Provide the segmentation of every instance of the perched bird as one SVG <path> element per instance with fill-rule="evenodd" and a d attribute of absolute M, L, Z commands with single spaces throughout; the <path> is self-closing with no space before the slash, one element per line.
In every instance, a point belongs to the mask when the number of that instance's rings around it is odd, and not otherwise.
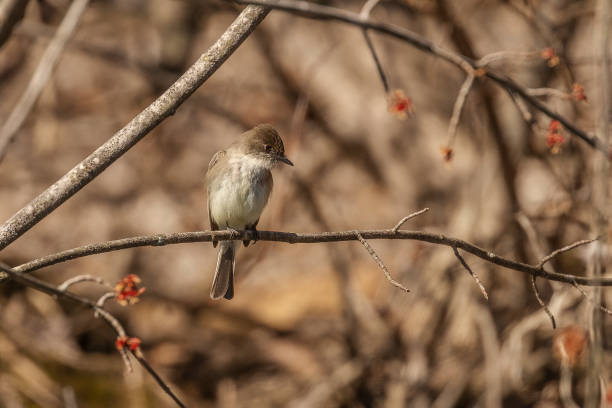
<path fill-rule="evenodd" d="M 217 152 L 210 161 L 206 175 L 207 201 L 211 230 L 250 230 L 255 231 L 261 214 L 266 205 L 273 186 L 271 170 L 277 163 L 293 164 L 285 155 L 283 143 L 277 131 L 270 124 L 261 124 L 244 133 L 228 149 Z M 235 265 L 236 241 L 221 241 L 216 268 L 210 294 L 213 299 L 221 298 L 232 299 L 234 294 L 233 282 Z M 248 246 L 249 240 L 244 240 L 244 246 Z M 213 239 L 213 246 L 217 247 L 217 242 Z"/>

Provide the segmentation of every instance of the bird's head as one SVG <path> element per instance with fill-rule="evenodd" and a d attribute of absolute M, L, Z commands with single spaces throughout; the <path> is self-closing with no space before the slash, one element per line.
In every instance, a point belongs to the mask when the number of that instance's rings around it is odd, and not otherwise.
<path fill-rule="evenodd" d="M 274 165 L 280 162 L 293 166 L 293 164 L 285 155 L 283 142 L 278 133 L 271 124 L 261 124 L 246 132 L 243 136 L 242 144 L 245 149 L 245 153 L 264 160 Z"/>

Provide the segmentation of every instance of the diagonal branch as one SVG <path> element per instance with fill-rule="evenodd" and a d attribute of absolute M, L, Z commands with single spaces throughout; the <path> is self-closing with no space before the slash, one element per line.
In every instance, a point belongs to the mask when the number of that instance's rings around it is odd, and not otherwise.
<path fill-rule="evenodd" d="M 544 270 L 540 265 L 530 265 L 502 257 L 466 241 L 441 234 L 437 234 L 418 231 L 410 231 L 387 229 L 382 230 L 372 230 L 311 233 L 302 233 L 267 231 L 257 231 L 257 240 L 291 243 L 321 243 L 359 240 L 356 231 L 364 239 L 414 240 L 461 249 L 491 263 L 513 270 L 553 281 L 588 286 L 612 286 L 612 277 L 602 277 L 590 278 Z M 254 240 L 255 237 L 251 231 L 223 231 L 213 231 L 184 232 L 165 234 L 159 234 L 127 238 L 82 246 L 46 256 L 15 267 L 15 271 L 22 273 L 28 273 L 55 264 L 82 257 L 136 247 L 173 245 L 182 243 L 211 242 L 214 234 L 214 240 Z"/>
<path fill-rule="evenodd" d="M 390 283 L 406 292 L 410 292 L 411 291 L 400 283 L 393 279 L 389 271 L 383 262 L 366 240 L 362 236 L 358 231 L 354 231 L 355 235 L 371 256 L 378 265 L 383 272 L 386 278 Z"/>
<path fill-rule="evenodd" d="M 0 129 L 0 162 L 4 157 L 9 145 L 13 140 L 17 132 L 21 127 L 48 81 L 69 39 L 76 28 L 80 19 L 90 0 L 73 0 L 71 5 L 58 28 L 53 39 L 48 45 L 25 91 L 7 119 Z"/>
<path fill-rule="evenodd" d="M 533 274 L 531 277 L 531 285 L 532 291 L 534 294 L 538 303 L 545 312 L 551 321 L 552 327 L 554 329 L 556 329 L 556 320 L 554 316 L 546 304 L 541 297 L 536 283 L 536 278 Z M 580 287 L 576 285 L 575 285 L 578 289 Z"/>
<path fill-rule="evenodd" d="M 477 61 L 439 46 L 416 33 L 396 25 L 364 19 L 357 13 L 337 8 L 299 0 L 232 0 L 238 3 L 266 6 L 271 8 L 299 14 L 307 18 L 320 19 L 326 19 L 338 21 L 366 29 L 380 32 L 403 41 L 422 51 L 444 60 L 462 69 L 468 74 L 479 68 Z M 569 131 L 592 147 L 609 156 L 609 147 L 600 139 L 576 126 L 563 116 L 554 112 L 536 98 L 530 95 L 527 88 L 520 85 L 510 78 L 502 74 L 498 74 L 490 70 L 485 70 L 483 76 L 493 81 L 503 88 L 508 92 L 518 95 L 532 106 L 552 119 L 557 120 Z"/>
<path fill-rule="evenodd" d="M 216 71 L 250 34 L 269 12 L 268 7 L 250 6 L 243 10 L 220 38 L 172 85 L 157 99 L 134 118 L 105 143 L 37 197 L 21 209 L 0 227 L 0 250 L 6 247 L 86 185 L 126 152 L 166 118 L 174 113 L 178 107 Z"/>
<path fill-rule="evenodd" d="M 453 249 L 455 255 L 462 265 L 467 271 L 477 284 L 485 300 L 488 300 L 488 295 L 484 286 L 480 280 L 478 276 L 469 266 L 465 260 L 461 255 L 456 247 L 451 248 Z"/>
<path fill-rule="evenodd" d="M 115 331 L 118 337 L 125 337 L 126 333 L 123 327 L 115 317 L 96 303 L 86 298 L 58 288 L 48 283 L 34 277 L 25 274 L 13 268 L 9 268 L 0 262 L 0 270 L 18 283 L 57 298 L 63 298 L 77 303 L 89 308 L 94 312 L 96 316 L 101 316 L 106 323 Z M 130 351 L 137 360 L 152 376 L 158 384 L 173 400 L 179 407 L 186 407 L 182 402 L 153 368 L 148 363 L 140 351 L 137 349 Z M 128 367 L 131 367 L 125 353 L 125 349 L 120 349 L 121 354 Z"/>
<path fill-rule="evenodd" d="M 385 94 L 389 94 L 389 88 L 388 81 L 379 58 L 374 47 L 374 45 L 368 32 L 365 28 L 362 31 L 366 43 L 374 61 L 385 92 Z M 364 19 L 368 19 L 372 10 L 381 0 L 367 0 L 360 12 L 360 16 Z"/>
<path fill-rule="evenodd" d="M 449 148 L 452 147 L 457 131 L 458 126 L 461 115 L 468 95 L 472 87 L 475 78 L 474 74 L 470 73 L 465 80 L 461 87 L 454 105 L 452 115 L 449 123 L 448 134 L 448 140 L 447 145 Z"/>
<path fill-rule="evenodd" d="M 545 257 L 539 262 L 538 266 L 541 267 L 554 258 L 560 254 L 571 250 L 581 246 L 589 244 L 598 240 L 598 238 L 591 239 L 581 240 L 555 250 Z"/>

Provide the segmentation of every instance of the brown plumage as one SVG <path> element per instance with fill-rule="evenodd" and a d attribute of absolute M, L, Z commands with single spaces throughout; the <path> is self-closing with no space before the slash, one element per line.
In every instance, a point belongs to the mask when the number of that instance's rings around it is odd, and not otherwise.
<path fill-rule="evenodd" d="M 259 125 L 244 133 L 230 147 L 215 154 L 209 164 L 206 179 L 208 198 L 207 203 L 211 230 L 229 229 L 234 230 L 255 230 L 261 214 L 267 202 L 273 186 L 271 168 L 280 162 L 293 165 L 285 156 L 283 143 L 277 131 L 270 125 Z M 211 298 L 216 299 L 222 297 L 230 300 L 234 294 L 233 281 L 236 246 L 234 241 L 222 241 L 220 247 L 216 271 L 211 290 Z M 249 240 L 243 240 L 245 247 L 249 244 Z M 213 246 L 217 247 L 217 241 L 213 240 Z"/>

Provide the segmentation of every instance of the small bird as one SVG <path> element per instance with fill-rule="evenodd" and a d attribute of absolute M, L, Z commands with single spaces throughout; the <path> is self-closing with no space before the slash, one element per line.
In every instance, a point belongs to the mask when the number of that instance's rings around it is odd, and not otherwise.
<path fill-rule="evenodd" d="M 283 163 L 293 166 L 293 164 L 285 155 L 283 143 L 277 131 L 270 124 L 261 124 L 242 134 L 228 149 L 217 152 L 210 161 L 206 175 L 207 197 L 207 204 L 211 230 L 252 230 L 256 235 L 256 227 L 273 187 L 273 181 L 271 169 L 279 163 Z M 216 299 L 223 297 L 229 300 L 233 298 L 234 292 L 233 282 L 235 267 L 236 241 L 221 241 L 217 263 L 210 294 L 211 298 Z M 245 248 L 249 244 L 249 240 L 243 240 Z M 215 248 L 218 242 L 213 239 L 212 243 Z"/>

